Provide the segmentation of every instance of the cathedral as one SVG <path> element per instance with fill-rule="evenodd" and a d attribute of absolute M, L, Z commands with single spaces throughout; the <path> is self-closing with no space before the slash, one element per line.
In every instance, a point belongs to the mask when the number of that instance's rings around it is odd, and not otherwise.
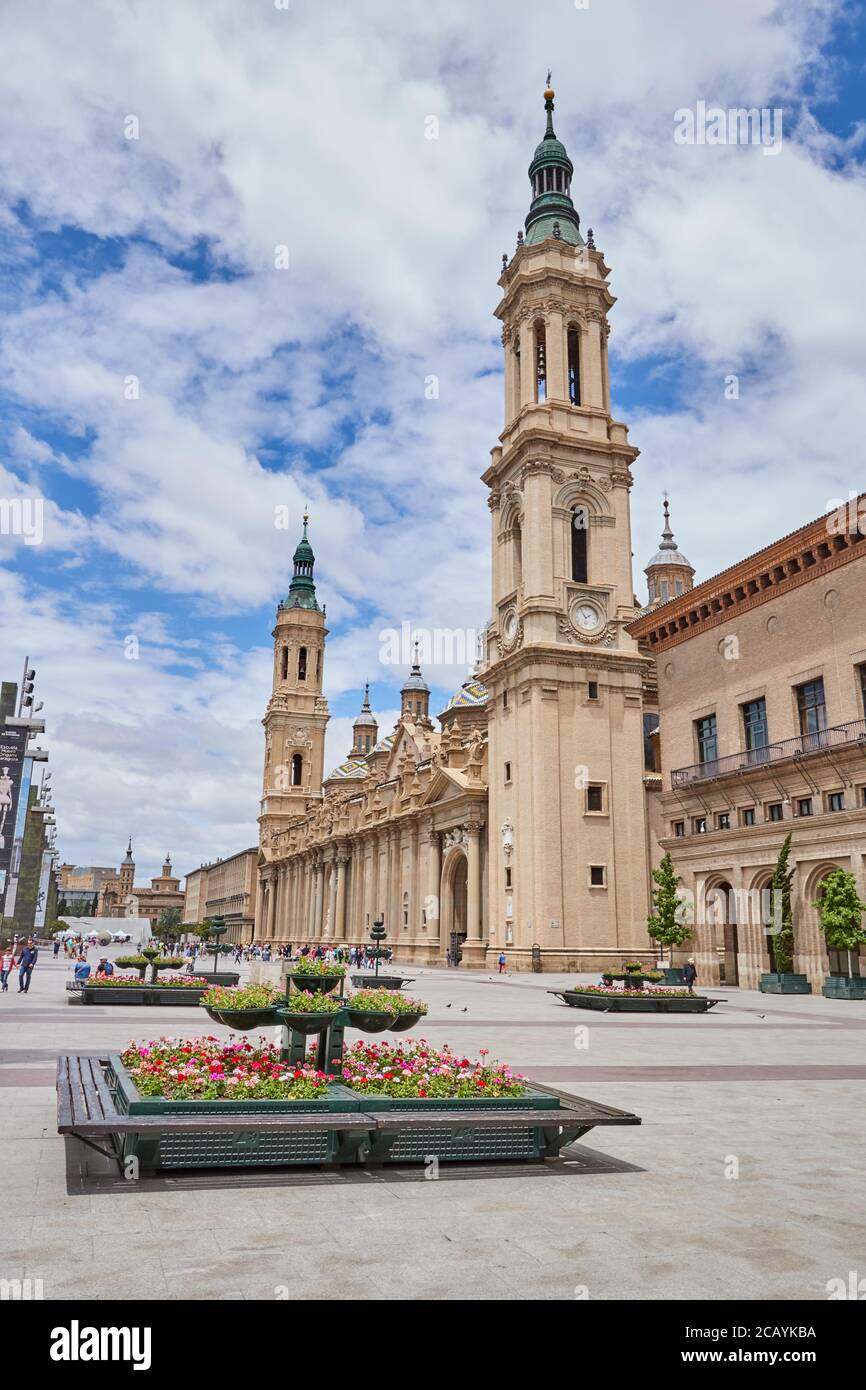
<path fill-rule="evenodd" d="M 491 527 L 492 604 L 477 669 L 434 719 L 418 655 L 400 693 L 401 715 L 393 731 L 380 731 L 366 691 L 346 760 L 325 775 L 325 611 L 318 601 L 306 515 L 287 597 L 277 610 L 261 807 L 256 939 L 361 944 L 378 918 L 401 962 L 490 967 L 505 950 L 510 968 L 597 971 L 631 958 L 653 963 L 658 953 L 647 934 L 652 869 L 668 850 L 695 905 L 693 937 L 683 953 L 697 956 L 700 983 L 754 984 L 772 965 L 772 946 L 752 889 L 767 882 L 785 832 L 792 831 L 798 937 L 795 964 L 815 986 L 839 965 L 820 943 L 813 904 L 823 876 L 838 864 L 851 869 L 866 894 L 866 773 L 859 771 L 866 734 L 866 612 L 857 560 L 866 550 L 856 526 L 828 541 L 823 517 L 699 586 L 672 533 L 667 501 L 659 549 L 646 567 L 647 603 L 634 596 L 629 495 L 638 451 L 611 412 L 608 354 L 611 273 L 590 229 L 584 237 L 570 191 L 574 167 L 554 128 L 554 92 L 545 90 L 546 128 L 529 167 L 531 202 L 514 256 L 503 258 L 498 306 L 504 358 L 504 425 L 484 474 Z M 821 633 L 808 660 L 801 652 L 803 630 Z"/>

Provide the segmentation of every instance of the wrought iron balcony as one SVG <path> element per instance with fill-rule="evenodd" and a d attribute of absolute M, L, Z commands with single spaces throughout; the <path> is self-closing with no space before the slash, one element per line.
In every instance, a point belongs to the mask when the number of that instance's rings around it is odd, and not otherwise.
<path fill-rule="evenodd" d="M 829 728 L 770 744 L 760 748 L 746 750 L 691 766 L 674 770 L 671 774 L 671 786 L 675 789 L 682 789 L 694 784 L 734 774 L 753 771 L 824 750 L 859 744 L 866 746 L 866 719 L 860 719 Z"/>

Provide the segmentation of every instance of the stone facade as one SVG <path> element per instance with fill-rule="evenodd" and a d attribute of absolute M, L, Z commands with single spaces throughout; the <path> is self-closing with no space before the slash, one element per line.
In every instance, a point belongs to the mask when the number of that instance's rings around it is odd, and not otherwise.
<path fill-rule="evenodd" d="M 180 888 L 180 879 L 173 875 L 170 856 L 166 856 L 161 875 L 152 878 L 149 886 L 134 885 L 135 867 L 130 840 L 126 854 L 116 875 L 103 880 L 99 895 L 99 905 L 97 915 L 101 917 L 131 917 L 146 918 L 155 926 L 162 911 L 175 908 L 182 911 L 184 906 L 184 895 Z"/>
<path fill-rule="evenodd" d="M 649 609 L 630 629 L 657 664 L 662 778 L 650 812 L 657 858 L 669 850 L 685 887 L 694 898 L 696 934 L 688 949 L 696 956 L 701 981 L 756 987 L 761 973 L 772 969 L 772 933 L 765 930 L 768 903 L 764 897 L 784 835 L 792 833 L 795 966 L 818 990 L 830 971 L 846 973 L 847 966 L 827 951 L 815 904 L 825 874 L 840 865 L 854 874 L 861 898 L 866 899 L 866 539 L 859 530 L 841 534 L 831 518 L 822 517 L 666 605 Z"/>
<path fill-rule="evenodd" d="M 255 905 L 258 880 L 258 850 L 254 847 L 202 866 L 186 875 L 183 917 L 184 924 L 200 923 L 207 918 L 220 916 L 224 918 L 228 929 L 224 941 L 238 944 L 250 942 L 253 938 L 255 919 Z"/>

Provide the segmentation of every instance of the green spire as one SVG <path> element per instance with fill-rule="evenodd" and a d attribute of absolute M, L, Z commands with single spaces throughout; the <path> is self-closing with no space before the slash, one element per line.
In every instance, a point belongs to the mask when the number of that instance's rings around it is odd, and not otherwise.
<path fill-rule="evenodd" d="M 525 223 L 527 245 L 533 245 L 557 236 L 571 245 L 585 245 L 579 230 L 579 217 L 573 205 L 570 193 L 573 167 L 563 143 L 556 137 L 553 120 L 555 94 L 550 85 L 550 74 L 548 74 L 548 85 L 544 93 L 547 118 L 544 137 L 536 149 L 528 172 L 533 192 L 533 198 Z"/>
<path fill-rule="evenodd" d="M 297 607 L 318 610 L 313 574 L 315 557 L 307 533 L 309 517 L 305 509 L 302 537 L 297 546 L 293 558 L 294 571 L 287 600 L 283 607 Z"/>

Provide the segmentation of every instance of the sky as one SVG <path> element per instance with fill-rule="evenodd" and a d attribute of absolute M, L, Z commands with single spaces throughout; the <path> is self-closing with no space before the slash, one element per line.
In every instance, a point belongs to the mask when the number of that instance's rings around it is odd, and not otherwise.
<path fill-rule="evenodd" d="M 0 155 L 0 507 L 42 501 L 42 526 L 0 534 L 0 677 L 17 681 L 29 655 L 44 708 L 61 858 L 77 864 L 117 865 L 131 834 L 141 882 L 171 853 L 178 873 L 255 843 L 275 605 L 286 595 L 305 504 L 329 629 L 324 676 L 331 714 L 325 763 L 344 758 L 367 679 L 382 736 L 394 726 L 405 667 L 383 661 L 388 628 L 479 630 L 490 617 L 489 518 L 481 476 L 504 420 L 496 279 L 529 207 L 528 163 L 544 129 L 543 86 L 552 67 L 557 129 L 574 163 L 574 203 L 612 269 L 611 370 L 614 411 L 639 449 L 632 502 L 636 594 L 644 596 L 643 566 L 658 545 L 663 492 L 669 492 L 675 536 L 701 581 L 863 489 L 860 439 L 866 344 L 864 6 L 835 0 L 654 0 L 445 0 L 414 6 L 392 0 L 101 0 L 44 13 L 24 0 L 5 0 L 0 88 L 6 131 Z M 778 146 L 678 142 L 674 132 L 699 105 L 777 110 Z M 469 669 L 426 666 L 437 714 Z"/>

